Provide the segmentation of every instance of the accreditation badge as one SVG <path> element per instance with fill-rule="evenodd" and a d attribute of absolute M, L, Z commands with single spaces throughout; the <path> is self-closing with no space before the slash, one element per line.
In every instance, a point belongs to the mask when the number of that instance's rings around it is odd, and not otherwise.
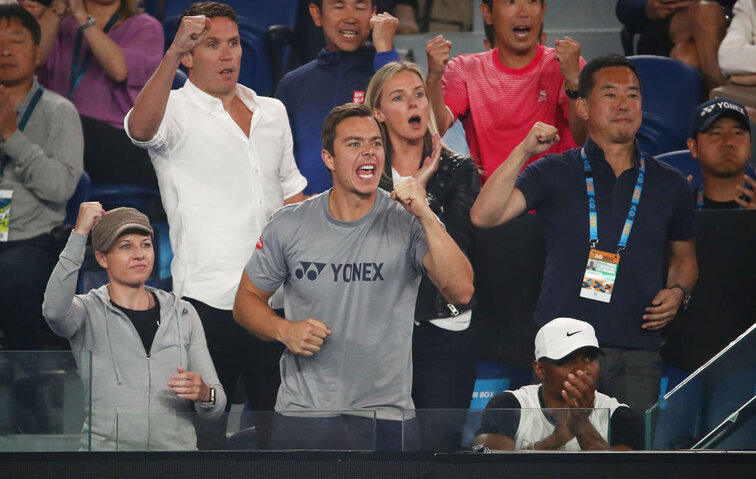
<path fill-rule="evenodd" d="M 591 249 L 589 253 L 588 260 L 580 292 L 580 296 L 587 299 L 608 303 L 610 302 L 617 273 L 620 256 L 617 254 Z"/>
<path fill-rule="evenodd" d="M 13 190 L 0 190 L 0 242 L 4 242 L 8 241 L 10 217 L 11 202 Z"/>

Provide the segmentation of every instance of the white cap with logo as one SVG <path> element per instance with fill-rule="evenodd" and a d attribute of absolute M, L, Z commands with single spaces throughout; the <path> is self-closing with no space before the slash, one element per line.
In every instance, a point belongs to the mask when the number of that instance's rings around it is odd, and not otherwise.
<path fill-rule="evenodd" d="M 577 350 L 586 347 L 592 347 L 600 352 L 599 346 L 594 329 L 589 323 L 571 318 L 562 317 L 553 320 L 543 326 L 536 335 L 535 342 L 535 359 L 547 358 L 553 360 L 560 360 Z"/>

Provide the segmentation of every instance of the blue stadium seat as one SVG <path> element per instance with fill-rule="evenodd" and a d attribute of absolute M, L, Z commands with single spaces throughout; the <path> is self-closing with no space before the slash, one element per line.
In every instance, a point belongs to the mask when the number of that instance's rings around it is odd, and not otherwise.
<path fill-rule="evenodd" d="M 684 176 L 693 176 L 690 184 L 693 191 L 703 184 L 702 174 L 698 160 L 693 157 L 688 149 L 683 150 L 673 151 L 654 156 L 656 159 L 664 162 L 674 167 L 683 173 Z M 756 179 L 756 173 L 750 165 L 746 165 L 746 174 Z"/>
<path fill-rule="evenodd" d="M 109 210 L 113 208 L 124 206 L 133 207 L 146 214 L 149 214 L 150 205 L 155 200 L 160 198 L 160 194 L 158 190 L 139 186 L 120 184 L 98 184 L 91 187 L 91 200 L 100 202 L 105 210 Z"/>
<path fill-rule="evenodd" d="M 83 171 L 75 190 L 72 196 L 67 203 L 66 210 L 66 215 L 64 224 L 69 225 L 74 225 L 77 218 L 80 204 L 84 202 L 90 201 L 91 189 L 91 181 L 86 171 Z"/>
<path fill-rule="evenodd" d="M 158 19 L 162 18 L 161 17 L 160 6 L 161 0 L 143 0 L 143 7 L 145 12 Z M 166 3 L 171 3 L 170 0 Z"/>
<path fill-rule="evenodd" d="M 642 151 L 654 155 L 686 148 L 686 141 L 689 135 L 690 120 L 697 105 L 702 101 L 704 93 L 703 82 L 700 74 L 695 68 L 681 62 L 664 57 L 645 55 L 639 55 L 627 58 L 636 66 L 640 76 L 643 106 L 643 121 L 637 136 Z"/>
<path fill-rule="evenodd" d="M 476 380 L 469 410 L 464 422 L 461 444 L 462 449 L 468 449 L 474 437 L 475 431 L 479 428 L 482 417 L 482 411 L 493 396 L 505 390 L 513 390 L 530 383 L 532 378 L 532 371 L 527 371 L 521 368 L 497 362 L 478 361 L 475 366 L 476 370 Z"/>
<path fill-rule="evenodd" d="M 187 74 L 182 70 L 178 68 L 174 76 L 174 80 L 173 82 L 172 89 L 178 89 L 184 86 L 184 85 L 188 78 Z"/>
<path fill-rule="evenodd" d="M 699 163 L 691 154 L 688 149 L 668 152 L 658 155 L 655 158 L 668 164 L 679 170 L 685 177 L 692 176 L 692 180 L 690 183 L 692 189 L 695 189 L 702 185 L 702 175 Z"/>

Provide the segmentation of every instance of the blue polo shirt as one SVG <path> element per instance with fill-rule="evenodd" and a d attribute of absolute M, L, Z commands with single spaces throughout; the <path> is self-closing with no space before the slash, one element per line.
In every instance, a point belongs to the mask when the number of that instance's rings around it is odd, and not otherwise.
<path fill-rule="evenodd" d="M 321 50 L 316 59 L 286 74 L 278 84 L 275 95 L 286 107 L 293 137 L 295 161 L 302 175 L 306 177 L 308 184 L 303 193 L 310 195 L 325 191 L 332 186 L 332 180 L 321 158 L 321 131 L 324 120 L 333 107 L 357 100 L 363 100 L 369 82 L 375 71 L 391 61 L 399 61 L 399 56 L 396 50 L 378 53 L 372 45 L 368 45 L 353 52 L 333 51 Z"/>
<path fill-rule="evenodd" d="M 543 226 L 546 248 L 545 270 L 534 318 L 539 326 L 557 317 L 568 316 L 589 322 L 595 329 L 600 344 L 607 347 L 654 350 L 659 348 L 661 341 L 660 333 L 646 331 L 641 328 L 643 312 L 658 292 L 664 288 L 665 268 L 665 255 L 670 241 L 690 240 L 695 237 L 694 212 L 687 181 L 679 171 L 646 155 L 646 171 L 642 194 L 626 249 L 622 252 L 611 302 L 605 303 L 579 297 L 589 250 L 588 199 L 580 147 L 560 154 L 549 155 L 529 165 L 518 177 L 515 185 L 525 196 L 528 210 L 536 209 Z M 616 252 L 639 172 L 639 151 L 636 146 L 633 167 L 616 177 L 602 150 L 589 137 L 584 147 L 593 171 L 598 218 L 598 250 Z"/>

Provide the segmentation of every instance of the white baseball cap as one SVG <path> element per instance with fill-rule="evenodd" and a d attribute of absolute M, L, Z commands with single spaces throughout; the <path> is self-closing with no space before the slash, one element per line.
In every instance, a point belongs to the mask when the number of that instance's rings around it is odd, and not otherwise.
<path fill-rule="evenodd" d="M 586 347 L 593 347 L 601 353 L 594 329 L 589 323 L 571 318 L 562 317 L 554 319 L 542 327 L 535 336 L 535 360 L 545 358 L 557 361 L 562 359 L 577 350 Z"/>

